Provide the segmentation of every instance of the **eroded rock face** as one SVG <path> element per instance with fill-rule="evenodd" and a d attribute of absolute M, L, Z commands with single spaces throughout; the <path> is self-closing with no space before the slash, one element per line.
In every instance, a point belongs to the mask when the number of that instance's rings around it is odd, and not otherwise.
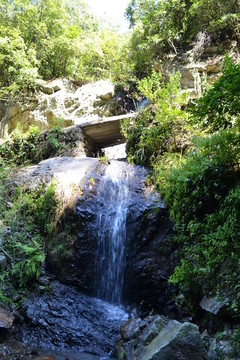
<path fill-rule="evenodd" d="M 227 41 L 217 46 L 209 46 L 209 44 L 205 44 L 202 48 L 196 43 L 191 49 L 182 55 L 169 55 L 162 63 L 157 66 L 162 72 L 164 76 L 168 79 L 170 74 L 179 71 L 181 76 L 181 86 L 189 95 L 191 97 L 201 96 L 206 83 L 209 85 L 213 84 L 221 75 L 221 73 L 226 53 L 230 53 L 236 56 L 237 52 L 236 42 Z"/>
<path fill-rule="evenodd" d="M 0 115 L 1 131 L 11 133 L 19 122 L 24 132 L 28 129 L 30 125 L 36 125 L 42 130 L 50 128 L 60 121 L 62 127 L 74 125 L 78 125 L 89 120 L 95 120 L 99 118 L 117 115 L 122 111 L 118 98 L 114 96 L 115 90 L 113 84 L 106 80 L 102 80 L 84 85 L 79 86 L 75 83 L 65 79 L 60 79 L 45 83 L 41 87 L 41 91 L 33 97 L 29 97 L 10 100 L 0 100 Z"/>
<path fill-rule="evenodd" d="M 168 78 L 169 74 L 179 71 L 181 76 L 180 80 L 182 89 L 186 91 L 193 97 L 200 96 L 202 93 L 204 85 L 206 82 L 211 85 L 213 83 L 218 79 L 221 74 L 222 66 L 223 66 L 224 56 L 220 55 L 219 56 L 211 57 L 209 59 L 202 61 L 201 60 L 188 62 L 180 58 L 179 59 L 171 58 L 167 60 L 162 64 L 162 68 L 164 75 Z"/>
<path fill-rule="evenodd" d="M 130 319 L 121 326 L 121 338 L 118 339 L 115 345 L 117 359 L 122 360 L 170 360 L 176 360 L 180 359 L 185 360 L 207 360 L 208 357 L 205 349 L 197 326 L 188 322 L 182 323 L 175 320 L 169 320 L 166 318 L 157 315 L 155 316 L 149 316 L 143 320 L 139 319 Z"/>

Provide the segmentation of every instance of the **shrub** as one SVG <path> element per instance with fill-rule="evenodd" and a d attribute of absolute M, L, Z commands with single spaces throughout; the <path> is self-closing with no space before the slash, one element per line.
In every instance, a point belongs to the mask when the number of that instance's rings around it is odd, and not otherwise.
<path fill-rule="evenodd" d="M 167 152 L 183 152 L 186 145 L 185 138 L 189 130 L 187 123 L 187 114 L 180 108 L 185 98 L 180 91 L 180 74 L 171 75 L 168 83 L 164 82 L 160 73 L 153 71 L 151 76 L 138 82 L 138 88 L 142 95 L 148 98 L 153 103 L 148 108 L 140 112 L 135 122 L 126 121 L 123 126 L 123 132 L 127 140 L 126 149 L 130 160 L 134 161 L 136 164 L 148 166 L 152 166 L 157 156 L 162 155 Z"/>
<path fill-rule="evenodd" d="M 193 121 L 198 121 L 202 128 L 214 132 L 223 129 L 234 127 L 239 127 L 240 97 L 240 85 L 239 81 L 240 75 L 240 65 L 233 61 L 230 57 L 226 57 L 221 77 L 213 85 L 196 103 L 196 107 L 192 107 Z"/>
<path fill-rule="evenodd" d="M 17 165 L 21 165 L 29 163 L 36 162 L 36 158 L 38 151 L 38 143 L 40 132 L 40 128 L 33 126 L 31 126 L 26 134 L 24 134 L 19 123 L 16 128 L 13 132 L 11 138 L 0 146 L 0 157 L 3 161 L 8 162 L 14 163 Z"/>
<path fill-rule="evenodd" d="M 40 274 L 40 268 L 44 263 L 46 250 L 54 235 L 54 231 L 56 218 L 56 212 L 58 204 L 55 193 L 55 187 L 52 182 L 45 190 L 41 187 L 34 191 L 25 191 L 21 188 L 17 188 L 12 200 L 12 204 L 10 208 L 5 207 L 4 217 L 2 219 L 3 224 L 11 229 L 10 234 L 4 235 L 4 242 L 3 246 L 4 250 L 8 255 L 11 260 L 11 267 L 8 268 L 8 271 L 4 271 L 4 277 L 5 285 L 10 281 L 14 284 L 15 288 L 33 286 Z M 7 202 L 7 196 L 2 199 Z"/>
<path fill-rule="evenodd" d="M 179 167 L 172 169 L 167 177 L 164 196 L 175 224 L 175 239 L 182 245 L 182 258 L 181 263 L 175 270 L 170 282 L 178 286 L 190 302 L 197 301 L 204 293 L 219 289 L 221 294 L 230 292 L 231 306 L 237 301 L 237 306 L 239 310 L 240 300 L 234 288 L 236 284 L 236 276 L 229 277 L 229 272 L 224 272 L 224 263 L 240 271 L 238 263 L 239 254 L 239 239 L 240 231 L 238 223 L 240 213 L 239 154 L 239 145 L 240 135 L 232 131 L 222 131 L 221 133 L 206 137 L 197 142 L 195 151 L 189 154 Z"/>

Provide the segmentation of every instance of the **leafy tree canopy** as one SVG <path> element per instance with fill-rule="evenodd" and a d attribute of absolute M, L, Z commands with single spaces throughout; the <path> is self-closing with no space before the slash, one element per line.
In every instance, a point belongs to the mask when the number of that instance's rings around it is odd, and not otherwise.
<path fill-rule="evenodd" d="M 133 0 L 131 1 L 126 10 L 125 14 L 130 22 L 133 32 L 131 42 L 134 63 L 137 74 L 141 77 L 150 73 L 155 61 L 165 53 L 171 51 L 175 53 L 181 51 L 186 47 L 195 42 L 199 33 L 206 33 L 214 44 L 227 38 L 239 41 L 239 4 L 237 0 Z"/>
<path fill-rule="evenodd" d="M 2 0 L 0 7 L 0 86 L 10 91 L 33 88 L 39 78 L 48 79 L 58 77 L 70 76 L 80 80 L 93 79 L 97 77 L 111 77 L 118 81 L 124 81 L 123 77 L 132 78 L 126 67 L 128 55 L 126 40 L 113 28 L 108 28 L 91 14 L 84 1 L 80 0 L 38 0 L 34 1 L 26 0 Z M 128 74 L 125 76 L 125 69 Z"/>

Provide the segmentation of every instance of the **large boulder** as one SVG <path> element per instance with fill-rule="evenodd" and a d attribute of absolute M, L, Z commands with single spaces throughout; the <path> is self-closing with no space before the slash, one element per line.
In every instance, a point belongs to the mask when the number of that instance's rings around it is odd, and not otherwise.
<path fill-rule="evenodd" d="M 116 342 L 115 347 L 117 359 L 122 360 L 170 360 L 168 359 L 175 360 L 206 360 L 208 357 L 205 349 L 197 326 L 188 322 L 182 323 L 175 320 L 169 320 L 163 317 L 157 315 L 155 316 L 148 316 L 145 320 L 138 319 L 130 319 L 121 326 L 121 336 Z"/>
<path fill-rule="evenodd" d="M 38 165 L 28 166 L 24 168 L 20 168 L 18 171 L 14 173 L 14 176 L 10 176 L 8 183 L 8 187 L 10 191 L 19 186 L 23 186 L 27 189 L 35 190 L 40 185 L 48 186 L 53 181 L 55 182 L 57 195 L 63 206 L 68 206 L 72 199 L 75 195 L 81 193 L 82 189 L 87 181 L 88 178 L 92 172 L 97 167 L 99 160 L 95 158 L 89 158 L 57 157 L 42 161 Z"/>

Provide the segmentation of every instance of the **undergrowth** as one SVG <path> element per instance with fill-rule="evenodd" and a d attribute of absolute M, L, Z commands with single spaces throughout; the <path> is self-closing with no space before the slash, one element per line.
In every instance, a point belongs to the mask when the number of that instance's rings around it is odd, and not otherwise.
<path fill-rule="evenodd" d="M 10 136 L 3 141 L 0 145 L 0 163 L 10 163 L 18 166 L 30 164 L 36 164 L 45 159 L 60 155 L 66 148 L 65 140 L 65 136 L 62 127 L 62 119 L 56 119 L 55 125 L 48 131 L 41 132 L 39 128 L 35 126 L 30 126 L 29 130 L 24 133 L 19 123 L 15 129 Z"/>
<path fill-rule="evenodd" d="M 58 204 L 55 193 L 55 186 L 52 182 L 46 189 L 41 186 L 34 190 L 25 190 L 21 187 L 16 188 L 13 196 L 9 197 L 6 179 L 7 167 L 2 167 L 1 172 L 0 185 L 1 191 L 1 234 L 2 242 L 0 250 L 7 258 L 7 267 L 0 269 L 0 301 L 5 303 L 10 301 L 16 291 L 21 290 L 25 290 L 30 287 L 34 287 L 40 274 L 41 268 L 44 264 L 47 248 L 51 243 L 54 233 L 56 218 L 56 212 Z"/>
<path fill-rule="evenodd" d="M 155 74 L 141 82 L 139 88 L 144 96 L 148 97 L 153 103 L 141 112 L 136 119 L 125 123 L 123 130 L 126 137 L 129 160 L 137 164 L 148 166 L 151 171 L 151 178 L 167 204 L 174 227 L 174 241 L 181 250 L 179 254 L 180 261 L 169 281 L 177 290 L 183 306 L 188 308 L 193 315 L 199 312 L 199 303 L 205 295 L 227 302 L 229 316 L 235 321 L 239 321 L 240 313 L 240 249 L 239 245 L 240 233 L 239 219 L 240 215 L 240 147 L 239 111 L 240 93 L 239 81 L 240 65 L 226 57 L 222 76 L 192 105 L 184 109 L 178 92 L 180 88 L 177 77 L 172 77 L 168 85 L 164 83 L 160 75 Z M 233 347 L 239 346 L 234 336 Z"/>

